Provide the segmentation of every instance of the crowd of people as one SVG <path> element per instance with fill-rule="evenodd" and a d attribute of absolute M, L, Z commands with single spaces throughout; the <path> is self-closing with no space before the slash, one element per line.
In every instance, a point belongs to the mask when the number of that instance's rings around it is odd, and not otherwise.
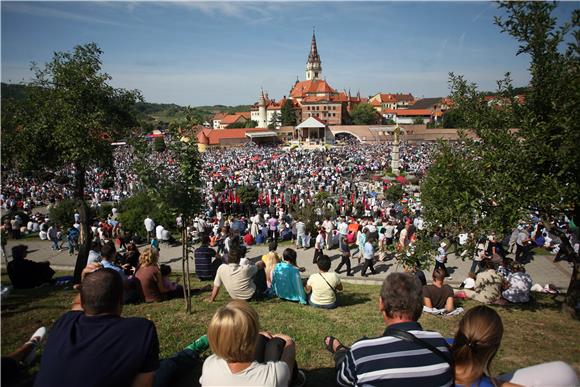
<path fill-rule="evenodd" d="M 419 232 L 424 229 L 420 199 L 409 193 L 403 203 L 388 201 L 377 193 L 385 188 L 381 174 L 390 164 L 390 145 L 348 145 L 321 151 L 288 150 L 276 147 L 249 146 L 208 151 L 202 155 L 203 211 L 191 225 L 183 225 L 177 217 L 176 227 L 189 227 L 192 236 L 202 243 L 194 252 L 196 276 L 212 284 L 192 291 L 193 295 L 208 291 L 207 301 L 214 303 L 223 287 L 232 301 L 216 310 L 205 335 L 171 357 L 159 360 L 159 340 L 154 323 L 144 318 L 122 318 L 123 304 L 138 302 L 159 302 L 184 296 L 184 288 L 170 279 L 171 267 L 159 263 L 160 241 L 172 242 L 170 232 L 147 217 L 142 224 L 148 243 L 141 247 L 119 224 L 116 212 L 94 223 L 89 257 L 72 311 L 63 315 L 52 328 L 35 382 L 37 386 L 111 385 L 170 386 L 183 369 L 202 368 L 200 382 L 204 386 L 278 385 L 304 385 L 306 376 L 296 362 L 297 342 L 285 334 L 274 334 L 260 329 L 259 314 L 248 302 L 273 297 L 322 309 L 340 308 L 341 274 L 343 267 L 351 277 L 358 268 L 362 277 L 375 274 L 375 263 L 412 254 Z M 381 337 L 360 339 L 349 348 L 331 335 L 320 341 L 333 354 L 336 365 L 336 382 L 340 385 L 461 385 L 537 385 L 573 385 L 579 383 L 573 370 L 563 362 L 549 363 L 499 376 L 492 374 L 489 365 L 500 347 L 503 330 L 501 319 L 494 310 L 482 304 L 465 312 L 454 339 L 445 339 L 440 333 L 424 331 L 418 321 L 423 311 L 431 313 L 461 313 L 456 304 L 458 299 L 469 298 L 484 304 L 529 302 L 532 280 L 525 269 L 532 246 L 552 247 L 563 258 L 566 249 L 578 247 L 572 234 L 552 235 L 533 214 L 502 243 L 503 236 L 476 237 L 470 234 L 451 241 L 437 230 L 428 236 L 437 253 L 433 258 L 432 284 L 428 285 L 420 267 L 405 267 L 407 273 L 392 273 L 383 281 L 378 306 L 387 328 Z M 3 207 L 31 212 L 34 207 L 53 203 L 72 195 L 72 187 L 64 179 L 38 180 L 9 175 L 0 198 Z M 133 167 L 131 147 L 121 146 L 114 151 L 115 174 L 99 169 L 89 171 L 87 190 L 95 206 L 104 200 L 118 201 L 136 191 L 139 184 Z M 70 255 L 78 250 L 78 215 L 61 229 L 40 213 L 32 215 L 26 226 L 17 215 L 5 222 L 2 231 L 18 239 L 21 231 L 37 233 L 59 251 L 66 240 Z M 52 280 L 54 272 L 48 264 L 25 260 L 26 250 L 15 251 L 7 269 L 15 287 L 32 287 Z M 452 278 L 446 264 L 450 246 L 473 255 L 473 264 L 461 290 L 455 291 L 444 282 Z M 432 145 L 401 145 L 402 169 L 419 176 L 427 169 Z M 304 282 L 297 256 L 297 249 L 310 250 L 317 269 Z M 152 152 L 148 159 L 152 166 L 164 166 L 171 173 L 176 167 L 169 153 Z M 248 185 L 259 191 L 256 203 L 243 207 L 237 189 Z M 255 263 L 246 257 L 249 245 L 268 243 L 268 252 Z M 332 270 L 331 250 L 337 251 L 341 262 Z M 278 253 L 278 241 L 291 240 L 293 245 Z M 300 208 L 315 206 L 312 218 L 306 218 Z M 101 365 L 94 378 L 85 377 L 96 363 Z M 75 176 L 71 168 L 57 173 L 64 177 Z M 28 357 L 35 345 L 26 344 L 23 348 Z M 31 337 L 32 344 L 41 341 L 44 333 Z M 325 192 L 328 200 L 316 201 L 319 192 Z M 210 348 L 213 354 L 203 361 L 201 356 Z M 475 252 L 464 247 L 475 241 Z M 509 252 L 516 254 L 513 261 L 507 257 Z M 103 181 L 112 181 L 105 190 Z"/>

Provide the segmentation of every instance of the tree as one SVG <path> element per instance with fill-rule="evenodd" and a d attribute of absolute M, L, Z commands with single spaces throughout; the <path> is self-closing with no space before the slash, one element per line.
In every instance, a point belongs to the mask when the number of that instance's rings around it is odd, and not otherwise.
<path fill-rule="evenodd" d="M 18 167 L 21 172 L 43 173 L 43 169 L 52 170 L 70 165 L 74 166 L 75 180 L 74 196 L 81 219 L 80 248 L 75 267 L 75 282 L 80 282 L 80 273 L 85 266 L 90 246 L 89 223 L 89 211 L 84 199 L 86 182 L 85 183 L 86 169 L 96 166 L 112 168 L 112 141 L 123 139 L 127 136 L 130 128 L 137 126 L 134 103 L 141 99 L 139 92 L 113 88 L 109 83 L 111 77 L 102 71 L 101 50 L 94 42 L 74 47 L 72 52 L 56 52 L 51 61 L 40 67 L 33 63 L 32 68 L 35 75 L 27 96 L 13 120 L 18 130 Z M 38 160 L 42 160 L 40 169 Z"/>
<path fill-rule="evenodd" d="M 394 181 L 385 189 L 384 193 L 384 197 L 390 202 L 395 203 L 402 199 L 405 193 L 403 188 L 401 184 L 395 181 Z"/>
<path fill-rule="evenodd" d="M 281 116 L 279 113 L 275 112 L 274 113 L 271 118 L 269 125 L 268 123 L 268 128 L 271 129 L 277 129 L 278 127 L 281 123 Z"/>
<path fill-rule="evenodd" d="M 163 209 L 163 213 L 169 215 L 174 219 L 181 215 L 183 226 L 181 230 L 182 252 L 182 268 L 184 276 L 184 296 L 187 312 L 191 313 L 191 286 L 189 274 L 189 262 L 190 244 L 187 232 L 187 226 L 198 213 L 201 208 L 202 199 L 200 189 L 200 180 L 201 160 L 198 150 L 197 145 L 183 128 L 173 126 L 168 129 L 172 132 L 172 138 L 178 139 L 167 143 L 167 151 L 171 152 L 173 162 L 177 170 L 167 174 L 167 165 L 152 165 L 147 157 L 149 150 L 143 139 L 134 139 L 133 144 L 136 157 L 134 163 L 135 169 L 141 181 L 148 198 L 156 206 Z M 192 121 L 183 123 L 186 128 L 192 127 L 195 121 L 195 116 L 190 116 Z"/>
<path fill-rule="evenodd" d="M 354 106 L 350 113 L 352 119 L 354 124 L 359 125 L 364 125 L 375 124 L 380 122 L 380 117 L 376 110 L 370 104 L 366 103 L 361 103 Z"/>
<path fill-rule="evenodd" d="M 165 151 L 166 147 L 164 139 L 161 137 L 155 137 L 153 143 L 153 147 L 154 151 L 158 152 L 162 152 Z"/>
<path fill-rule="evenodd" d="M 579 202 L 580 162 L 577 145 L 580 141 L 580 133 L 577 129 L 579 113 L 576 105 L 580 91 L 579 62 L 579 31 L 580 11 L 574 11 L 572 21 L 559 27 L 552 13 L 556 4 L 541 2 L 500 3 L 508 16 L 496 19 L 496 24 L 520 43 L 518 54 L 525 53 L 530 56 L 530 86 L 523 102 L 517 99 L 508 74 L 499 84 L 495 104 L 489 104 L 474 84 L 470 84 L 462 77 L 451 74 L 450 79 L 454 112 L 458 121 L 466 125 L 478 138 L 477 142 L 462 135 L 462 149 L 441 145 L 422 185 L 422 195 L 427 223 L 431 225 L 442 223 L 452 238 L 460 231 L 474 232 L 475 236 L 490 232 L 503 233 L 509 230 L 533 208 L 538 209 L 547 217 L 571 210 L 570 216 L 578 223 Z M 578 316 L 576 307 L 580 290 L 579 260 L 577 254 L 574 259 L 574 267 L 566 300 L 569 312 Z M 563 42 L 569 42 L 566 51 L 560 51 Z M 573 27 L 574 36 L 568 35 Z"/>
<path fill-rule="evenodd" d="M 297 123 L 296 111 L 295 111 L 292 100 L 290 99 L 286 99 L 281 109 L 281 122 L 282 126 L 295 126 Z"/>
<path fill-rule="evenodd" d="M 416 125 L 423 125 L 425 122 L 423 117 L 415 117 L 413 120 L 413 124 Z"/>
<path fill-rule="evenodd" d="M 258 122 L 254 120 L 247 120 L 244 127 L 247 128 L 256 128 L 258 126 Z"/>

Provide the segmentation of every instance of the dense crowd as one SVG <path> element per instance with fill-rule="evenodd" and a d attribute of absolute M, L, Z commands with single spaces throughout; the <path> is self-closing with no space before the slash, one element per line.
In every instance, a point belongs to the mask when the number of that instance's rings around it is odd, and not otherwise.
<path fill-rule="evenodd" d="M 116 209 L 93 225 L 91 250 L 74 307 L 53 325 L 35 386 L 111 385 L 172 386 L 180 373 L 201 367 L 200 385 L 237 386 L 241 385 L 304 386 L 307 376 L 296 363 L 296 347 L 301 345 L 288 336 L 260 330 L 258 313 L 246 302 L 273 297 L 322 309 L 340 308 L 341 269 L 345 267 L 347 276 L 353 276 L 352 260 L 356 258 L 362 276 L 375 274 L 374 263 L 413 255 L 418 233 L 424 228 L 420 196 L 407 193 L 402 201 L 390 202 L 377 192 L 384 190 L 382 172 L 390 166 L 390 144 L 380 145 L 347 145 L 326 150 L 304 151 L 251 145 L 238 148 L 212 150 L 203 154 L 202 181 L 206 207 L 190 226 L 177 217 L 176 227 L 188 227 L 191 238 L 202 243 L 194 252 L 196 276 L 212 284 L 192 291 L 196 294 L 212 290 L 207 302 L 214 302 L 223 288 L 233 301 L 217 310 L 204 335 L 170 358 L 159 360 L 159 341 L 154 323 L 143 318 L 121 318 L 122 304 L 141 302 L 158 302 L 184 296 L 184 288 L 170 279 L 171 267 L 159 263 L 160 242 L 172 243 L 170 232 L 147 216 L 139 233 L 151 242 L 137 248 L 138 237 L 121 230 Z M 465 312 L 455 304 L 457 299 L 470 298 L 484 304 L 514 304 L 528 302 L 533 283 L 525 268 L 531 248 L 541 246 L 556 249 L 556 259 L 569 259 L 579 248 L 563 221 L 563 233 L 551 235 L 534 213 L 506 237 L 463 235 L 452 241 L 436 229 L 428 238 L 436 251 L 431 285 L 418 266 L 404 267 L 408 273 L 393 273 L 384 280 L 378 306 L 387 328 L 382 337 L 360 339 L 349 348 L 331 335 L 321 340 L 336 362 L 336 382 L 340 385 L 506 385 L 542 380 L 558 386 L 577 382 L 575 373 L 563 362 L 546 363 L 497 377 L 489 372 L 489 365 L 500 345 L 504 327 L 496 311 L 481 305 L 466 312 L 451 345 L 437 332 L 425 332 L 417 321 L 422 313 L 457 315 Z M 95 206 L 102 200 L 119 201 L 139 188 L 130 147 L 122 146 L 114 150 L 115 175 L 97 168 L 88 172 L 88 192 Z M 7 175 L 9 183 L 2 186 L 2 204 L 31 212 L 34 206 L 52 203 L 72 194 L 72 185 Z M 71 228 L 62 230 L 39 212 L 25 226 L 18 215 L 4 223 L 2 231 L 17 239 L 21 231 L 39 232 L 41 239 L 51 240 L 53 249 L 61 249 L 65 241 L 72 255 L 78 248 L 78 213 Z M 7 271 L 15 287 L 28 288 L 52 281 L 55 273 L 47 262 L 27 261 L 25 246 L 15 246 Z M 469 277 L 457 291 L 444 282 L 451 277 L 446 266 L 448 251 L 454 245 L 454 254 L 472 254 L 473 263 Z M 401 169 L 420 176 L 428 166 L 431 146 L 402 144 Z M 3 368 L 17 376 L 47 332 L 41 328 L 17 351 L 3 358 Z M 147 158 L 151 168 L 164 168 L 171 175 L 177 168 L 169 152 L 151 152 Z M 318 271 L 302 281 L 297 249 L 310 250 Z M 246 185 L 257 189 L 259 198 L 250 206 L 242 207 L 237 190 Z M 245 256 L 249 246 L 267 243 L 270 251 L 254 263 Z M 101 351 L 109 359 L 89 381 L 85 375 L 96 361 L 95 350 Z M 332 271 L 329 251 L 336 250 L 342 260 Z M 305 218 L 299 208 L 315 206 L 311 220 Z M 291 240 L 293 245 L 278 253 L 278 241 Z M 210 348 L 213 354 L 202 362 L 200 355 Z M 322 202 L 314 200 L 319 192 L 328 193 Z M 58 173 L 71 179 L 73 168 Z M 109 189 L 101 188 L 106 179 L 112 180 Z"/>

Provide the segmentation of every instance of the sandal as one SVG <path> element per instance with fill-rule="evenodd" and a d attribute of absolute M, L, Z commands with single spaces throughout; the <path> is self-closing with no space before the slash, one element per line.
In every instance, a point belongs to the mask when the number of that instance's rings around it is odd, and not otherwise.
<path fill-rule="evenodd" d="M 347 349 L 341 344 L 338 345 L 335 352 L 334 347 L 334 342 L 339 340 L 332 336 L 326 336 L 324 340 L 326 350 L 333 354 L 337 352 L 338 350 L 343 349 Z M 328 343 L 327 341 L 328 338 Z"/>

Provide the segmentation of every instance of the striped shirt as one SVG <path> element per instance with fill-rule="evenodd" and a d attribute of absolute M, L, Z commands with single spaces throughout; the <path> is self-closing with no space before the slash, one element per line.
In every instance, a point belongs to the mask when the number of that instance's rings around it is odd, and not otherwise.
<path fill-rule="evenodd" d="M 216 256 L 216 252 L 211 248 L 207 246 L 201 246 L 194 251 L 195 265 L 195 272 L 199 279 L 204 280 L 209 280 L 213 279 L 216 275 L 212 271 L 211 262 L 212 264 L 212 258 Z"/>
<path fill-rule="evenodd" d="M 337 367 L 337 383 L 342 386 L 398 386 L 403 387 L 410 386 L 451 386 L 454 382 L 449 364 L 429 350 L 419 345 L 390 336 L 382 336 L 375 338 L 365 338 L 355 342 Z M 427 342 L 445 353 L 449 353 L 449 349 L 445 340 L 438 332 L 423 331 L 419 323 L 415 322 L 407 322 L 390 325 L 390 327 L 406 331 Z"/>

